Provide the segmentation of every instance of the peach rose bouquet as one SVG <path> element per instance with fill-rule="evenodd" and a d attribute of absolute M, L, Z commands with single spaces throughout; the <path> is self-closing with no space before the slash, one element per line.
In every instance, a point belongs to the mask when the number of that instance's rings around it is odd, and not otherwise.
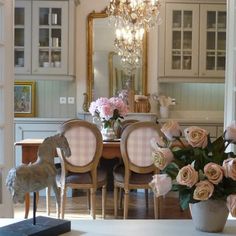
<path fill-rule="evenodd" d="M 227 147 L 231 144 L 236 144 L 236 123 L 235 121 L 227 127 L 224 133 L 214 141 L 211 141 L 209 132 L 197 126 L 187 128 L 182 132 L 181 128 L 177 122 L 173 121 L 169 121 L 162 126 L 161 131 L 164 134 L 156 140 L 151 140 L 151 144 L 153 148 L 152 157 L 155 165 L 159 168 L 161 173 L 154 176 L 150 184 L 156 196 L 164 195 L 169 191 L 179 191 L 180 206 L 184 209 L 188 208 L 189 203 L 195 203 L 212 199 L 222 200 L 226 201 L 228 209 L 235 218 L 236 216 L 236 155 L 232 152 L 227 152 Z"/>

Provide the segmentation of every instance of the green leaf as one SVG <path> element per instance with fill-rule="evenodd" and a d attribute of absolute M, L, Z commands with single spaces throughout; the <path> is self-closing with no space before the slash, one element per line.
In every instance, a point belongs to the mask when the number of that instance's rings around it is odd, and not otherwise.
<path fill-rule="evenodd" d="M 187 209 L 189 206 L 189 204 L 191 199 L 191 195 L 192 195 L 190 190 L 186 189 L 181 190 L 179 191 L 179 195 L 180 205 L 183 210 Z"/>
<path fill-rule="evenodd" d="M 173 179 L 175 179 L 179 171 L 179 170 L 178 166 L 174 163 L 171 163 L 162 171 L 167 174 Z"/>

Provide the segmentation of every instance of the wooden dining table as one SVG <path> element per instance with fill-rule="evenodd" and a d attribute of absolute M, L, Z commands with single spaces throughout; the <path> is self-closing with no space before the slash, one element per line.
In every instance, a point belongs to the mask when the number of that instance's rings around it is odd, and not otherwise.
<path fill-rule="evenodd" d="M 21 161 L 23 164 L 27 164 L 35 162 L 37 159 L 37 153 L 39 145 L 43 142 L 44 139 L 24 139 L 14 143 L 15 146 L 20 146 L 22 150 L 22 154 Z M 120 143 L 119 139 L 114 141 L 103 141 L 103 146 L 102 157 L 106 159 L 121 158 Z M 26 192 L 25 199 L 25 218 L 28 218 L 29 211 L 30 205 L 30 194 Z"/>

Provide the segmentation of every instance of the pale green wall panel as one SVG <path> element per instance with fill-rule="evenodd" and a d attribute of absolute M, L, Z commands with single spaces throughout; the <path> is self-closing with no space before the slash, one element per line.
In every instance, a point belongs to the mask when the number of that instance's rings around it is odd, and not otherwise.
<path fill-rule="evenodd" d="M 75 118 L 76 116 L 76 104 L 60 104 L 60 97 L 66 97 L 67 100 L 69 96 L 70 97 L 74 97 L 76 103 L 76 89 L 75 82 L 69 81 L 70 82 L 64 81 L 36 81 L 36 105 L 37 117 L 54 118 L 61 118 L 59 117 L 67 118 Z"/>
<path fill-rule="evenodd" d="M 206 84 L 182 83 L 164 84 L 164 83 L 160 85 L 159 93 L 169 96 L 176 99 L 176 105 L 172 107 L 172 110 L 187 110 L 191 111 L 195 110 L 199 110 L 224 111 L 224 84 Z"/>

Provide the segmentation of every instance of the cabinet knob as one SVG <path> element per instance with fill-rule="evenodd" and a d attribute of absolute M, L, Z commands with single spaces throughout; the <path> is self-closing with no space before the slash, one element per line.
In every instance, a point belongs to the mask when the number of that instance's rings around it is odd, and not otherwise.
<path fill-rule="evenodd" d="M 22 127 L 20 126 L 17 128 L 20 130 L 22 130 Z"/>

